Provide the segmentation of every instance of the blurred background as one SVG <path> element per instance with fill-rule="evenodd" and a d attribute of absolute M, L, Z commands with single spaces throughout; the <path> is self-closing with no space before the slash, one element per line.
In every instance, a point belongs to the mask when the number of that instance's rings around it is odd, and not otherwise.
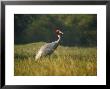
<path fill-rule="evenodd" d="M 14 40 L 15 44 L 24 44 L 38 42 L 52 42 L 58 39 L 57 38 L 57 37 L 54 30 L 57 28 L 61 29 L 61 30 L 64 34 L 62 39 L 61 41 L 61 45 L 66 46 L 83 46 L 87 47 L 89 46 L 96 47 L 97 43 L 97 14 L 15 14 L 14 17 Z"/>

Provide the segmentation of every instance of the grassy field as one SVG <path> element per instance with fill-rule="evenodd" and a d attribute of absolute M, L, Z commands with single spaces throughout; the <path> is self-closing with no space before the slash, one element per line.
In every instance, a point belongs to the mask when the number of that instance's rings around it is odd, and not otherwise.
<path fill-rule="evenodd" d="M 55 52 L 51 55 L 50 60 L 49 57 L 39 59 L 38 61 L 35 61 L 35 55 L 39 48 L 44 44 L 46 43 L 42 42 L 39 42 L 37 43 L 33 43 L 21 45 L 15 45 L 14 50 L 14 75 L 17 76 L 96 76 L 97 74 L 97 48 L 95 47 L 73 47 L 59 46 Z"/>

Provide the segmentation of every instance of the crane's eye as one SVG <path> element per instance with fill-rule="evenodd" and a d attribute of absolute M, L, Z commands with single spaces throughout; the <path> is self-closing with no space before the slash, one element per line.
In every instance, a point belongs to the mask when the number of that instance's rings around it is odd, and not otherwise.
<path fill-rule="evenodd" d="M 59 30 L 56 30 L 57 35 L 59 32 Z"/>

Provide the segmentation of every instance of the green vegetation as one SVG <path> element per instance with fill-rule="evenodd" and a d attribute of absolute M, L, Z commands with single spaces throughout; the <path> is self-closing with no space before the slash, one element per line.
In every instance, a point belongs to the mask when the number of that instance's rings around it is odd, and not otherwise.
<path fill-rule="evenodd" d="M 14 31 L 15 44 L 21 44 L 28 43 L 39 42 L 43 41 L 44 42 L 51 42 L 56 39 L 55 31 L 54 31 L 58 26 L 61 29 L 64 34 L 63 39 L 65 40 L 62 40 L 62 45 L 69 46 L 90 46 L 92 47 L 97 45 L 97 14 L 15 14 L 14 17 L 14 25 L 15 33 Z"/>
<path fill-rule="evenodd" d="M 50 58 L 48 57 L 42 58 L 37 61 L 35 61 L 35 55 L 38 50 L 41 46 L 45 44 L 44 42 L 36 42 L 38 43 L 33 43 L 21 45 L 15 45 L 14 52 L 14 75 L 17 76 L 96 76 L 97 74 L 97 48 L 95 47 L 75 47 L 63 46 L 59 46 L 56 51 L 52 54 Z"/>

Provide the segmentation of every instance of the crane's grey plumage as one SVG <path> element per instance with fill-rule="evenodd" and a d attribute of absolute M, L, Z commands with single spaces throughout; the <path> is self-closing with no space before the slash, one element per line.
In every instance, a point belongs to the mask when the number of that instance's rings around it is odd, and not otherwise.
<path fill-rule="evenodd" d="M 48 43 L 41 47 L 37 54 L 36 55 L 35 60 L 36 60 L 44 56 L 51 55 L 58 46 L 61 39 L 61 35 L 64 34 L 59 30 L 57 28 L 56 32 L 58 39 L 58 40 L 51 43 Z"/>

